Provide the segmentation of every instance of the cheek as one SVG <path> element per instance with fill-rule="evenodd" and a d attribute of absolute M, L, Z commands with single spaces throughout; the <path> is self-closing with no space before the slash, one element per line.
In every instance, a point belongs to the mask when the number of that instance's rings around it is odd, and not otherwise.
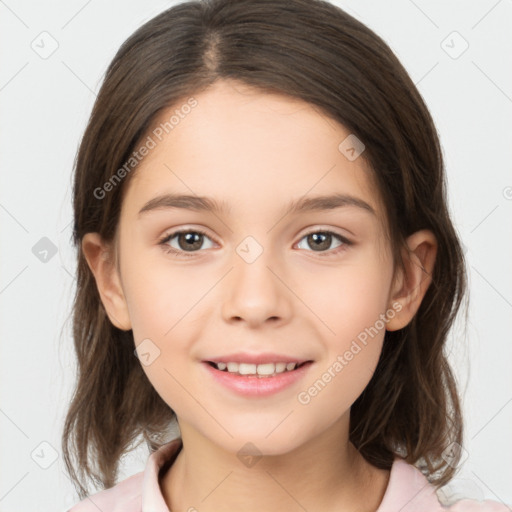
<path fill-rule="evenodd" d="M 329 340 L 329 345 L 342 349 L 350 339 L 355 338 L 362 332 L 373 327 L 382 330 L 384 326 L 379 316 L 385 313 L 388 307 L 388 299 L 391 276 L 391 269 L 381 265 L 376 259 L 367 257 L 352 264 L 340 264 L 339 268 L 331 267 L 315 274 L 315 278 L 308 281 L 303 296 L 308 298 L 307 304 L 311 305 L 311 309 L 324 324 L 322 332 L 324 339 Z"/>
<path fill-rule="evenodd" d="M 154 251 L 152 255 L 143 254 L 135 255 L 126 263 L 126 293 L 130 317 L 132 321 L 135 338 L 154 336 L 163 340 L 172 336 L 174 331 L 179 328 L 181 321 L 185 323 L 209 287 L 208 280 L 205 275 L 198 272 L 190 272 L 166 260 L 165 251 L 158 252 Z"/>
<path fill-rule="evenodd" d="M 134 254 L 130 260 L 125 262 L 125 290 L 132 327 L 134 340 L 142 367 L 150 382 L 166 403 L 170 404 L 175 411 L 182 411 L 190 399 L 183 391 L 183 386 L 188 387 L 191 351 L 197 334 L 194 329 L 202 324 L 206 300 L 201 300 L 211 286 L 209 280 L 197 273 L 180 271 L 178 267 L 171 269 L 162 256 L 160 261 L 144 261 L 144 256 Z"/>
<path fill-rule="evenodd" d="M 337 304 L 324 311 L 324 317 L 335 334 L 326 334 L 322 337 L 324 345 L 324 354 L 297 397 L 298 403 L 305 407 L 304 412 L 308 414 L 318 414 L 324 424 L 329 424 L 337 419 L 342 412 L 348 411 L 354 402 L 366 388 L 374 373 L 381 353 L 385 332 L 385 323 L 379 316 L 385 312 L 384 302 L 376 292 L 376 297 L 370 298 L 367 294 L 351 295 L 350 299 L 341 295 Z"/>
<path fill-rule="evenodd" d="M 332 414 L 350 407 L 370 381 L 379 360 L 385 333 L 385 318 L 388 311 L 388 298 L 391 275 L 391 266 L 387 267 L 375 258 L 367 258 L 356 264 L 342 266 L 326 275 L 319 274 L 315 280 L 315 294 L 312 288 L 303 295 L 310 298 L 311 308 L 322 321 L 319 325 L 320 338 L 323 342 L 325 354 L 308 383 L 309 388 L 304 390 L 303 400 L 298 401 L 304 405 L 315 403 L 314 407 L 327 408 L 333 403 L 338 404 Z"/>

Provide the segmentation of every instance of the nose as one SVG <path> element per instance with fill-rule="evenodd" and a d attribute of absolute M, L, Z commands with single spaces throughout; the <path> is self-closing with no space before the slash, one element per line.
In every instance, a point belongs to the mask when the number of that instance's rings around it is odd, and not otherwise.
<path fill-rule="evenodd" d="M 269 251 L 264 251 L 253 261 L 246 259 L 235 254 L 233 260 L 234 267 L 223 284 L 222 297 L 222 314 L 225 321 L 229 323 L 237 323 L 244 322 L 253 329 L 266 322 L 276 324 L 285 324 L 290 321 L 292 309 L 292 300 L 293 294 L 286 284 L 286 277 L 282 271 L 282 265 L 269 257 Z"/>

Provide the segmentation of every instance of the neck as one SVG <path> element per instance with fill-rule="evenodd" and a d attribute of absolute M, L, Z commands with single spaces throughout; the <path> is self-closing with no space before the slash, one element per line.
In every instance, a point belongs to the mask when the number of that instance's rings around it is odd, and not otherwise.
<path fill-rule="evenodd" d="M 388 483 L 389 471 L 380 470 L 368 464 L 348 439 L 348 421 L 343 421 L 310 441 L 285 454 L 264 456 L 242 463 L 235 453 L 226 451 L 189 426 L 180 423 L 183 447 L 172 466 L 163 476 L 161 482 L 162 493 L 170 511 L 230 512 L 234 510 L 277 512 L 288 510 L 315 512 L 348 511 L 375 512 L 382 500 Z"/>

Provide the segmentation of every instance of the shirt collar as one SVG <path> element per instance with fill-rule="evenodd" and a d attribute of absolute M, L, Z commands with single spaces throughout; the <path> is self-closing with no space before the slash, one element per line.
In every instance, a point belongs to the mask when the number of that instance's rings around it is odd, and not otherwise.
<path fill-rule="evenodd" d="M 181 437 L 163 445 L 149 456 L 144 472 L 142 488 L 142 512 L 170 512 L 166 504 L 161 491 L 159 479 L 159 475 L 161 470 L 164 465 L 168 466 L 173 463 L 182 447 Z"/>
<path fill-rule="evenodd" d="M 415 466 L 406 462 L 402 457 L 395 456 L 391 469 L 388 485 L 386 491 L 379 507 L 376 512 L 395 512 L 399 510 L 401 512 L 435 512 L 443 510 L 438 499 L 435 488 L 428 480 L 424 474 Z"/>
<path fill-rule="evenodd" d="M 419 469 L 396 456 L 392 465 L 388 485 L 380 505 L 376 512 L 417 512 L 425 510 L 431 512 L 441 509 L 434 487 L 427 479 Z M 182 447 L 182 442 L 180 438 L 163 445 L 149 456 L 143 476 L 142 495 L 142 512 L 170 512 L 166 504 L 161 491 L 159 476 L 164 465 L 167 467 L 173 463 Z"/>

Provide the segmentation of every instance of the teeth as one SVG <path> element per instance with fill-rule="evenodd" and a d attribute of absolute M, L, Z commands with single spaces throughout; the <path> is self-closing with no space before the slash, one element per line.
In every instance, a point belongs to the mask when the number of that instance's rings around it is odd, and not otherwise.
<path fill-rule="evenodd" d="M 254 364 L 250 364 L 240 363 L 238 366 L 238 372 L 242 375 L 248 375 L 255 374 L 256 372 L 256 365 Z"/>
<path fill-rule="evenodd" d="M 227 368 L 228 372 L 234 373 L 238 373 L 238 369 L 239 367 L 238 363 L 232 362 L 228 362 L 227 364 Z"/>
<path fill-rule="evenodd" d="M 274 363 L 266 363 L 268 364 L 263 364 L 257 365 L 257 371 L 258 375 L 272 375 L 275 371 L 275 367 Z"/>
<path fill-rule="evenodd" d="M 226 370 L 231 373 L 237 373 L 241 375 L 249 375 L 268 376 L 285 372 L 286 371 L 293 371 L 296 367 L 298 363 L 268 363 L 256 365 L 257 364 L 229 362 L 226 363 L 222 362 L 214 363 L 217 369 L 222 371 Z"/>

